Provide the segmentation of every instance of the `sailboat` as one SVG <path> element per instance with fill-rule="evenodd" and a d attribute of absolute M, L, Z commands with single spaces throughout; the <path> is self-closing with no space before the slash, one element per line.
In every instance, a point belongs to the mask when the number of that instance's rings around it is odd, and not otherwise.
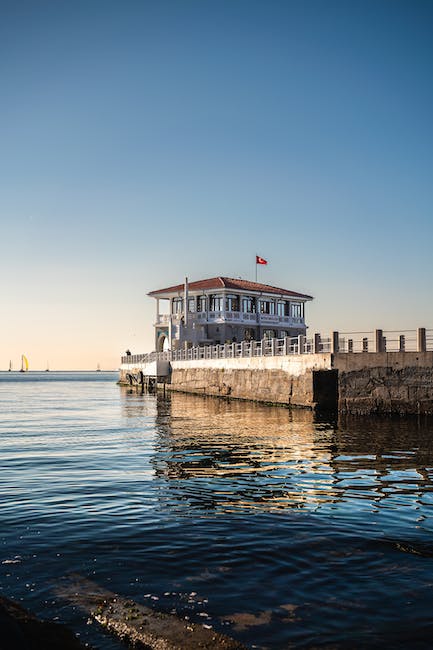
<path fill-rule="evenodd" d="M 49 372 L 50 371 L 49 366 L 48 360 L 47 362 L 47 366 L 45 370 L 45 372 Z"/>
<path fill-rule="evenodd" d="M 97 372 L 101 372 L 101 368 L 99 363 L 98 362 L 96 370 Z"/>
<path fill-rule="evenodd" d="M 28 360 L 26 356 L 22 354 L 21 359 L 21 367 L 20 372 L 27 372 L 29 368 Z"/>
<path fill-rule="evenodd" d="M 9 370 L 7 371 L 11 372 L 12 370 L 12 362 L 10 359 L 9 366 Z"/>

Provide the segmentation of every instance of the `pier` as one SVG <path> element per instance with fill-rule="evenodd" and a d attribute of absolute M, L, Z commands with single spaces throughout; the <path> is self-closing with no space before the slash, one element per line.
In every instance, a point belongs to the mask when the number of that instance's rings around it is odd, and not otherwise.
<path fill-rule="evenodd" d="M 335 331 L 326 336 L 318 333 L 311 337 L 302 336 L 206 346 L 186 346 L 182 349 L 121 357 L 120 383 L 143 386 L 151 379 L 155 385 L 162 385 L 164 389 L 249 400 L 317 410 L 332 410 L 356 415 L 373 414 L 433 414 L 433 330 L 420 327 L 416 330 L 355 332 L 345 333 Z"/>

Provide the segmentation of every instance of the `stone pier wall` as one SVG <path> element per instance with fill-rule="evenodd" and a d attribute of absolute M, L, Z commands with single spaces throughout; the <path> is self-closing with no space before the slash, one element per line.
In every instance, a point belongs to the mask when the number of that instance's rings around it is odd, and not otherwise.
<path fill-rule="evenodd" d="M 313 375 L 314 370 L 326 370 L 330 368 L 331 354 L 290 356 L 201 360 L 193 361 L 172 361 L 171 385 L 167 386 L 170 390 L 243 399 L 301 407 L 314 408 L 315 402 Z"/>
<path fill-rule="evenodd" d="M 358 415 L 383 414 L 398 414 L 403 415 L 414 414 L 433 415 L 433 352 L 391 352 L 389 353 L 376 353 L 334 354 L 332 365 L 338 372 L 338 389 L 339 393 L 338 406 L 340 412 Z"/>
<path fill-rule="evenodd" d="M 122 366 L 120 379 L 126 383 L 130 380 L 131 373 L 138 378 L 143 371 L 145 376 L 155 376 L 157 371 L 161 381 L 167 380 L 167 389 L 177 391 L 235 398 L 307 408 L 337 408 L 342 413 L 358 415 L 377 414 L 424 414 L 433 415 L 433 352 L 367 352 L 361 353 L 309 354 L 299 355 L 172 361 L 169 368 L 155 368 Z"/>

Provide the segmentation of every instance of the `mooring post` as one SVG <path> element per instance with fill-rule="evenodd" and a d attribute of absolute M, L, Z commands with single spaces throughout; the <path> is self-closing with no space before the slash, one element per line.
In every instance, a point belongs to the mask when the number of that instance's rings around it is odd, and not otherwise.
<path fill-rule="evenodd" d="M 290 350 L 291 338 L 287 336 L 284 339 L 284 353 L 285 355 L 289 355 L 290 354 Z"/>
<path fill-rule="evenodd" d="M 314 336 L 314 353 L 317 354 L 321 352 L 321 342 L 320 333 L 315 333 Z"/>
<path fill-rule="evenodd" d="M 404 352 L 405 350 L 405 335 L 400 335 L 399 338 L 399 350 L 400 352 Z"/>
<path fill-rule="evenodd" d="M 424 328 L 418 328 L 417 333 L 417 351 L 420 352 L 426 352 L 426 329 Z"/>

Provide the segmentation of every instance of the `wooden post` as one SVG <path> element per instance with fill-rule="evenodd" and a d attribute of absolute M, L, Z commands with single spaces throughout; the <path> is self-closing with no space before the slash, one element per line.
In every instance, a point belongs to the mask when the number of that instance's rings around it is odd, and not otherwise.
<path fill-rule="evenodd" d="M 284 353 L 285 355 L 289 355 L 290 353 L 290 344 L 291 338 L 288 336 L 286 336 L 284 340 Z"/>
<path fill-rule="evenodd" d="M 314 353 L 317 354 L 321 352 L 321 340 L 320 333 L 315 333 L 314 336 Z"/>
<path fill-rule="evenodd" d="M 399 350 L 400 352 L 404 352 L 405 350 L 405 335 L 400 335 L 399 338 Z"/>

